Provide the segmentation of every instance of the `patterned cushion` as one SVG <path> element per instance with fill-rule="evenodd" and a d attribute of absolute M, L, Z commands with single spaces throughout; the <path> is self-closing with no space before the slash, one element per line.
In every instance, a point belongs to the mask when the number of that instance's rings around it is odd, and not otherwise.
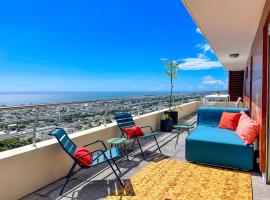
<path fill-rule="evenodd" d="M 253 120 L 245 113 L 241 111 L 241 117 L 240 117 L 238 125 L 236 130 L 236 134 L 242 139 L 245 144 L 253 144 L 259 133 L 260 126 L 257 122 Z"/>
<path fill-rule="evenodd" d="M 241 113 L 237 113 L 223 112 L 221 117 L 220 122 L 218 127 L 220 128 L 229 129 L 235 131 L 238 125 L 239 118 L 241 117 Z"/>

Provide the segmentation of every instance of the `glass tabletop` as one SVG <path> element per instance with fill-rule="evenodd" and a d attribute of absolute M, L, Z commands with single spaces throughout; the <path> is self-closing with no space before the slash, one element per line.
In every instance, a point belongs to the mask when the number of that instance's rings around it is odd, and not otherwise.
<path fill-rule="evenodd" d="M 184 124 L 179 124 L 172 126 L 175 128 L 184 128 L 189 129 L 194 128 L 194 125 Z"/>
<path fill-rule="evenodd" d="M 121 137 L 123 138 L 111 138 L 107 140 L 108 143 L 113 144 L 119 144 L 128 142 L 131 141 L 127 138 Z"/>

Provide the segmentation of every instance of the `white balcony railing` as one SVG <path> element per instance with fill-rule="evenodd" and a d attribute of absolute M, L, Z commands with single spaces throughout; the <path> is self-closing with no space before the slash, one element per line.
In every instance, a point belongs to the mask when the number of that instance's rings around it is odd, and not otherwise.
<path fill-rule="evenodd" d="M 103 125 L 104 126 L 114 121 L 113 115 L 117 112 L 130 112 L 134 116 L 139 116 L 156 111 L 159 111 L 168 107 L 169 105 L 169 97 L 167 96 L 159 96 L 122 99 L 118 99 L 98 101 L 77 102 L 65 103 L 47 104 L 11 107 L 4 107 L 0 108 L 0 141 L 11 138 L 15 138 L 19 141 L 15 141 L 16 145 L 26 145 L 31 143 L 34 144 L 37 142 L 49 139 L 48 133 L 53 129 L 57 127 L 62 127 L 66 129 L 68 133 L 72 133 L 96 127 Z M 194 94 L 174 95 L 174 101 L 180 104 L 196 101 L 200 101 L 204 95 Z M 0 147 L 0 151 L 5 150 L 5 146 Z"/>
<path fill-rule="evenodd" d="M 36 145 L 30 145 L 6 151 L 0 153 L 0 183 L 1 187 L 0 194 L 1 199 L 18 199 L 39 189 L 65 176 L 71 165 L 72 160 L 64 153 L 55 139 L 51 139 L 36 143 Z M 110 138 L 120 136 L 120 132 L 115 122 L 106 125 L 105 127 L 104 125 L 70 134 L 70 137 L 79 147 L 86 143 L 99 139 L 105 141 Z M 158 130 L 160 125 L 160 114 L 168 109 L 164 109 L 162 110 L 156 111 L 138 116 L 134 117 L 135 122 L 139 125 L 151 125 L 154 130 Z M 202 105 L 202 101 L 193 101 L 193 102 L 182 104 L 181 107 L 179 118 L 184 117 L 192 113 L 196 112 L 197 108 Z M 11 192 L 10 188 L 17 188 Z"/>

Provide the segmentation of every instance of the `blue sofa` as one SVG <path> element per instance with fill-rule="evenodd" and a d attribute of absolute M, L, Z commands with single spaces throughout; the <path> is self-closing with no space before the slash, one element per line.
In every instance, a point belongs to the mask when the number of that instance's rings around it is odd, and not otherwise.
<path fill-rule="evenodd" d="M 223 129 L 217 128 L 223 111 L 232 112 L 239 112 L 242 110 L 248 114 L 249 114 L 248 109 L 232 108 L 220 108 L 206 107 L 202 107 L 198 109 L 197 116 L 197 128 L 186 138 L 185 155 L 187 161 L 195 162 L 212 165 L 247 170 L 253 170 L 254 145 L 245 145 L 242 140 L 238 137 L 234 131 Z"/>

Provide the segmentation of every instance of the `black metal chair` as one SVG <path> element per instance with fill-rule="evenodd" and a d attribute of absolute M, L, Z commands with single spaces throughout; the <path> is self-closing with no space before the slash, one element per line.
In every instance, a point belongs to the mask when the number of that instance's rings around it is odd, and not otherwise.
<path fill-rule="evenodd" d="M 60 192 L 60 195 L 62 195 L 65 188 L 69 180 L 73 174 L 75 168 L 78 164 L 82 169 L 87 169 L 96 165 L 100 164 L 104 162 L 107 162 L 110 167 L 117 178 L 122 187 L 124 188 L 124 186 L 122 182 L 116 172 L 109 160 L 112 160 L 114 164 L 121 175 L 121 172 L 119 168 L 116 164 L 114 160 L 114 158 L 120 157 L 121 155 L 119 148 L 115 148 L 107 149 L 107 148 L 103 141 L 98 140 L 89 144 L 84 145 L 83 147 L 86 147 L 97 143 L 101 143 L 104 149 L 102 150 L 95 150 L 85 154 L 77 158 L 74 157 L 74 154 L 77 148 L 77 147 L 68 136 L 64 129 L 62 128 L 57 128 L 55 129 L 48 134 L 56 138 L 63 149 L 74 161 L 74 162 L 68 174 L 65 178 L 66 178 L 66 180 Z M 88 166 L 84 166 L 79 163 L 80 159 L 92 153 L 93 157 L 92 163 Z"/>
<path fill-rule="evenodd" d="M 136 125 L 133 119 L 131 114 L 129 113 L 118 113 L 114 115 L 117 122 L 118 126 L 120 129 L 122 133 L 121 137 L 127 137 L 124 130 L 126 128 L 131 127 Z M 139 147 L 142 154 L 144 160 L 145 160 L 145 156 L 140 143 L 139 139 L 146 139 L 152 137 L 153 137 L 155 141 L 159 151 L 162 153 L 157 141 L 156 136 L 160 133 L 158 132 L 154 132 L 151 126 L 143 126 L 142 129 L 148 128 L 151 132 L 143 135 L 144 136 L 136 136 L 133 138 L 134 140 L 133 144 L 137 141 Z"/>

